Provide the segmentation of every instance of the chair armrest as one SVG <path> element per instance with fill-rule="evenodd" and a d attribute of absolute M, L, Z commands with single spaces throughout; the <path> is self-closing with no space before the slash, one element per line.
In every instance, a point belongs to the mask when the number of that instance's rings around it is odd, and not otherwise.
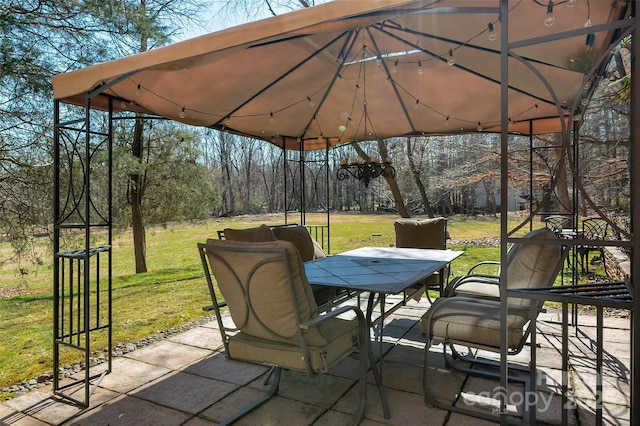
<path fill-rule="evenodd" d="M 300 329 L 307 330 L 311 327 L 316 326 L 321 323 L 331 318 L 337 317 L 338 315 L 342 314 L 351 310 L 355 312 L 359 322 L 364 323 L 365 319 L 364 315 L 361 310 L 361 309 L 355 306 L 343 306 L 327 312 L 317 316 L 300 324 L 299 327 Z"/>
<path fill-rule="evenodd" d="M 499 272 L 500 262 L 496 261 L 484 261 L 476 264 L 471 267 L 467 273 L 467 275 L 471 275 L 476 268 L 489 265 L 494 266 L 496 266 Z"/>
<path fill-rule="evenodd" d="M 472 274 L 470 275 L 466 275 L 457 279 L 452 280 L 447 286 L 444 291 L 445 297 L 449 297 L 454 295 L 455 290 L 457 287 L 470 281 L 477 283 L 499 285 L 499 276 L 492 275 L 478 274 Z"/>
<path fill-rule="evenodd" d="M 215 309 L 214 305 L 212 304 L 210 305 L 204 306 L 202 309 L 205 311 L 211 311 Z M 227 302 L 222 302 L 218 303 L 218 308 L 226 307 L 227 306 Z"/>
<path fill-rule="evenodd" d="M 442 298 L 437 299 L 432 306 L 428 309 L 424 319 L 430 321 L 433 316 L 441 306 L 445 306 L 450 303 L 454 303 L 457 301 L 466 301 L 479 304 L 496 306 L 496 309 L 500 307 L 501 302 L 496 300 L 484 299 L 465 296 L 454 296 L 456 297 Z M 507 304 L 507 308 L 511 311 L 531 312 L 531 306 L 514 305 Z"/>

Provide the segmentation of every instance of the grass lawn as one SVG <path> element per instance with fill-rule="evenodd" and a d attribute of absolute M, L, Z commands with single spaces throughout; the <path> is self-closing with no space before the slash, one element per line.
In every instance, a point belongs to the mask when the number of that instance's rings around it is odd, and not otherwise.
<path fill-rule="evenodd" d="M 283 223 L 284 215 L 270 215 L 214 219 L 147 228 L 147 261 L 149 272 L 136 275 L 131 232 L 114 235 L 113 250 L 113 343 L 134 343 L 155 333 L 172 329 L 196 320 L 203 315 L 202 307 L 210 303 L 197 251 L 196 244 L 210 238 L 217 238 L 216 230 L 228 227 L 242 228 L 256 226 L 262 223 L 273 224 Z M 43 263 L 37 266 L 22 266 L 22 272 L 15 263 L 8 262 L 0 266 L 1 287 L 25 293 L 12 297 L 0 298 L 0 389 L 35 377 L 52 369 L 53 342 L 52 321 L 52 254 L 47 254 L 44 241 L 35 241 L 35 249 L 41 251 Z M 331 254 L 365 246 L 388 246 L 394 243 L 394 222 L 398 216 L 387 215 L 331 214 Z M 499 236 L 499 218 L 454 218 L 449 223 L 449 231 L 454 242 Z M 453 275 L 463 275 L 470 266 L 481 260 L 498 260 L 500 249 L 493 247 L 482 247 L 469 244 L 449 244 L 449 248 L 465 250 L 465 254 L 453 263 Z M 0 258 L 8 259 L 12 249 L 8 243 L 0 243 Z M 307 224 L 322 224 L 325 216 L 321 214 L 315 223 L 313 215 L 307 215 Z M 102 349 L 106 347 L 106 340 L 99 338 L 92 347 Z M 70 354 L 63 360 L 70 363 L 75 361 Z M 0 399 L 6 399 L 7 394 L 0 394 Z"/>

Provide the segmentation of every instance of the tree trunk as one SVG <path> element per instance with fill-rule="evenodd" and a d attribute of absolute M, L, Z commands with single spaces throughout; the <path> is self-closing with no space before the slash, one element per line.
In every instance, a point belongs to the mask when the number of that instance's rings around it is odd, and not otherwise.
<path fill-rule="evenodd" d="M 559 212 L 565 214 L 573 212 L 573 203 L 569 194 L 568 184 L 567 179 L 567 161 L 565 158 L 565 161 L 561 162 L 558 168 L 556 189 L 556 193 L 560 206 Z M 567 156 L 571 154 L 570 149 L 567 153 Z"/>
<path fill-rule="evenodd" d="M 412 146 L 410 137 L 407 138 L 406 150 L 411 174 L 416 185 L 419 191 L 424 208 L 426 213 L 429 218 L 433 218 L 434 214 L 431 208 L 426 191 L 425 187 L 420 178 L 420 174 L 418 169 L 417 169 L 413 159 Z"/>
<path fill-rule="evenodd" d="M 144 191 L 144 173 L 139 170 L 134 173 L 130 174 L 130 199 L 132 215 L 131 223 L 133 232 L 134 250 L 135 257 L 136 273 L 142 273 L 147 272 L 146 257 L 146 245 L 145 230 L 142 209 L 142 203 Z M 134 135 L 132 146 L 132 155 L 137 158 L 141 165 L 143 162 L 143 134 L 144 120 L 139 118 L 135 120 Z M 141 166 L 140 170 L 144 169 Z"/>
<path fill-rule="evenodd" d="M 224 133 L 220 135 L 220 153 L 221 165 L 223 180 L 223 186 L 224 190 L 223 195 L 223 202 L 225 206 L 225 210 L 224 214 L 232 215 L 236 213 L 234 190 L 232 183 L 232 168 L 228 145 L 232 142 L 226 138 L 231 138 Z"/>
<path fill-rule="evenodd" d="M 411 217 L 406 207 L 402 197 L 402 194 L 399 188 L 395 177 L 384 177 L 391 191 L 395 201 L 398 212 L 401 217 L 406 218 Z M 378 145 L 380 156 L 384 159 L 388 157 L 388 152 L 384 140 L 378 140 Z"/>

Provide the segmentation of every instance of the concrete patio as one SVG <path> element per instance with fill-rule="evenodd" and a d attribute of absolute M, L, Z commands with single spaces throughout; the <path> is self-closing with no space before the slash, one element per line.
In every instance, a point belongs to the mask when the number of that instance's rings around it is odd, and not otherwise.
<path fill-rule="evenodd" d="M 114 358 L 112 373 L 104 378 L 92 396 L 89 409 L 78 408 L 52 395 L 50 387 L 30 392 L 0 404 L 0 424 L 5 425 L 167 425 L 214 425 L 257 397 L 263 391 L 266 368 L 226 359 L 215 321 Z M 384 419 L 378 394 L 370 372 L 367 407 L 362 425 L 483 425 L 489 422 L 434 408 L 424 403 L 422 380 L 424 340 L 419 331 L 420 318 L 429 305 L 424 297 L 419 304 L 413 301 L 389 317 L 385 323 L 384 350 L 384 381 L 391 409 L 391 419 Z M 331 425 L 348 424 L 357 404 L 357 392 L 355 387 L 356 361 L 348 357 L 327 374 L 312 378 L 297 372 L 284 372 L 278 395 L 240 420 L 238 425 Z M 629 318 L 610 315 L 604 321 L 603 424 L 630 425 L 629 377 L 630 373 Z M 569 425 L 595 425 L 595 316 L 581 312 L 578 337 L 570 328 L 569 392 L 572 403 L 569 413 Z M 537 419 L 539 424 L 560 424 L 562 406 L 560 393 L 561 377 L 561 328 L 558 311 L 550 310 L 540 315 L 538 327 L 538 393 Z M 491 397 L 495 395 L 500 383 L 444 369 L 441 345 L 431 348 L 438 355 L 430 373 L 432 388 L 437 397 L 480 410 L 491 410 Z M 527 363 L 530 349 L 526 347 L 513 361 Z M 517 387 L 507 401 L 520 411 Z"/>

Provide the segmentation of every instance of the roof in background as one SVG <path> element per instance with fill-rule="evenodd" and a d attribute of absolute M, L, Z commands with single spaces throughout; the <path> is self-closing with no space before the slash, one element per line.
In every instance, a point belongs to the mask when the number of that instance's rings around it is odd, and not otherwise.
<path fill-rule="evenodd" d="M 148 113 L 187 123 L 263 139 L 291 149 L 316 149 L 356 140 L 366 140 L 400 136 L 501 130 L 500 73 L 501 43 L 506 19 L 499 20 L 500 0 L 380 0 L 360 1 L 338 0 L 328 3 L 227 29 L 147 52 L 53 76 L 54 98 L 66 103 L 85 105 L 87 93 L 91 93 L 91 108 L 106 109 L 110 97 L 115 111 L 125 110 Z M 559 1 L 552 8 L 555 21 L 551 27 L 544 24 L 549 12 L 548 3 L 534 0 L 508 0 L 509 55 L 508 66 L 508 130 L 524 134 L 559 132 L 589 91 L 584 88 L 599 75 L 597 66 L 624 32 L 630 10 L 628 1 L 595 0 Z"/>

